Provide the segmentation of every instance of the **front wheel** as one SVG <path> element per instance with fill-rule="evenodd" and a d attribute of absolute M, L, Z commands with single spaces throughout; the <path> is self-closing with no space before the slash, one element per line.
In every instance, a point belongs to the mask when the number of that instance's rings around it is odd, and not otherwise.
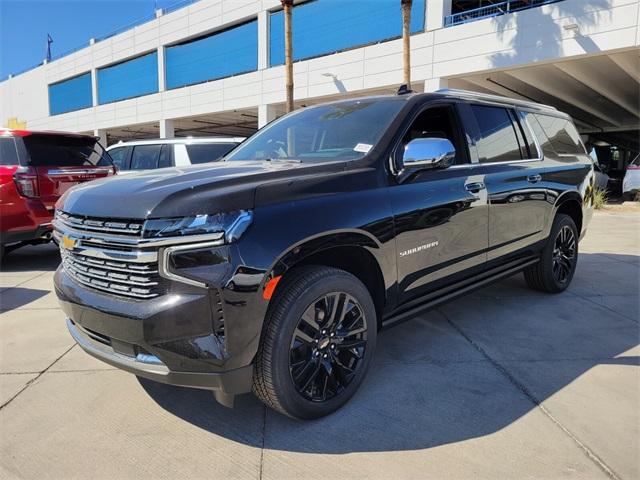
<path fill-rule="evenodd" d="M 558 214 L 554 220 L 550 235 L 542 252 L 539 262 L 524 271 L 525 278 L 529 286 L 534 289 L 550 293 L 558 293 L 563 291 L 569 286 L 576 269 L 578 257 L 578 232 L 574 221 L 570 216 L 563 214 Z"/>
<path fill-rule="evenodd" d="M 276 293 L 266 318 L 262 341 L 257 355 L 254 379 L 254 393 L 269 407 L 293 418 L 312 419 L 332 413 L 343 405 L 353 396 L 366 374 L 375 348 L 377 327 L 376 314 L 372 299 L 366 287 L 353 275 L 339 269 L 317 266 L 306 266 L 291 272 Z"/>

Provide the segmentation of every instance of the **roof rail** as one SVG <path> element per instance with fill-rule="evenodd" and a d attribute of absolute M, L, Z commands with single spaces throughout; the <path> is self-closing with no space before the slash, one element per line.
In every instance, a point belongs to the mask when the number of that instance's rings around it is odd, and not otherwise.
<path fill-rule="evenodd" d="M 499 95 L 487 94 L 472 91 L 457 89 L 444 88 L 436 91 L 436 93 L 453 95 L 465 98 L 476 99 L 481 99 L 522 106 L 557 111 L 555 107 L 531 101 L 516 99 Z"/>

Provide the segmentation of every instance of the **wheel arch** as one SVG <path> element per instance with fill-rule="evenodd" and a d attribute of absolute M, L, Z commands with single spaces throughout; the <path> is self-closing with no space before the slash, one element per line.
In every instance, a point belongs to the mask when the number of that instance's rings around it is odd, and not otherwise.
<path fill-rule="evenodd" d="M 391 280 L 385 277 L 385 270 L 389 274 L 389 267 L 384 265 L 382 247 L 376 239 L 362 232 L 352 231 L 340 231 L 315 237 L 298 243 L 285 251 L 274 264 L 265 277 L 265 283 L 275 277 L 285 277 L 289 272 L 297 267 L 308 265 L 328 266 L 340 269 L 352 274 L 362 282 L 370 293 L 375 306 L 379 324 L 384 309 L 387 304 L 387 286 Z"/>
<path fill-rule="evenodd" d="M 579 236 L 582 231 L 583 223 L 583 198 L 576 192 L 567 192 L 560 196 L 555 203 L 553 219 L 559 213 L 565 214 L 571 217 L 576 225 Z"/>

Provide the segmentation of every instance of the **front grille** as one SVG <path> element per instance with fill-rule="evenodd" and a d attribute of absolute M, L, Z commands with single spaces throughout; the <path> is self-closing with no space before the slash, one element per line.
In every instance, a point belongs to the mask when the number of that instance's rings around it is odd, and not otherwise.
<path fill-rule="evenodd" d="M 157 262 L 139 263 L 97 258 L 61 248 L 61 255 L 64 270 L 76 281 L 86 286 L 118 295 L 135 298 L 146 299 L 157 297 L 164 292 L 163 281 L 158 272 Z"/>
<path fill-rule="evenodd" d="M 55 220 L 61 224 L 76 230 L 94 233 L 116 234 L 137 237 L 142 236 L 143 222 L 139 220 L 116 220 L 95 218 L 69 214 L 61 211 L 56 211 Z"/>

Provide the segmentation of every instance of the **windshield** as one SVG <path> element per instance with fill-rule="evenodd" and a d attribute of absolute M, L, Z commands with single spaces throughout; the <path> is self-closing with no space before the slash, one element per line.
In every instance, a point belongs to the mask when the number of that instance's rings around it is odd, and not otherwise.
<path fill-rule="evenodd" d="M 316 162 L 357 159 L 362 157 L 376 145 L 391 122 L 405 104 L 404 99 L 391 97 L 380 99 L 364 99 L 317 106 L 297 111 L 272 123 L 261 130 L 226 157 L 226 161 L 247 160 L 281 160 L 293 159 L 305 162 Z"/>

